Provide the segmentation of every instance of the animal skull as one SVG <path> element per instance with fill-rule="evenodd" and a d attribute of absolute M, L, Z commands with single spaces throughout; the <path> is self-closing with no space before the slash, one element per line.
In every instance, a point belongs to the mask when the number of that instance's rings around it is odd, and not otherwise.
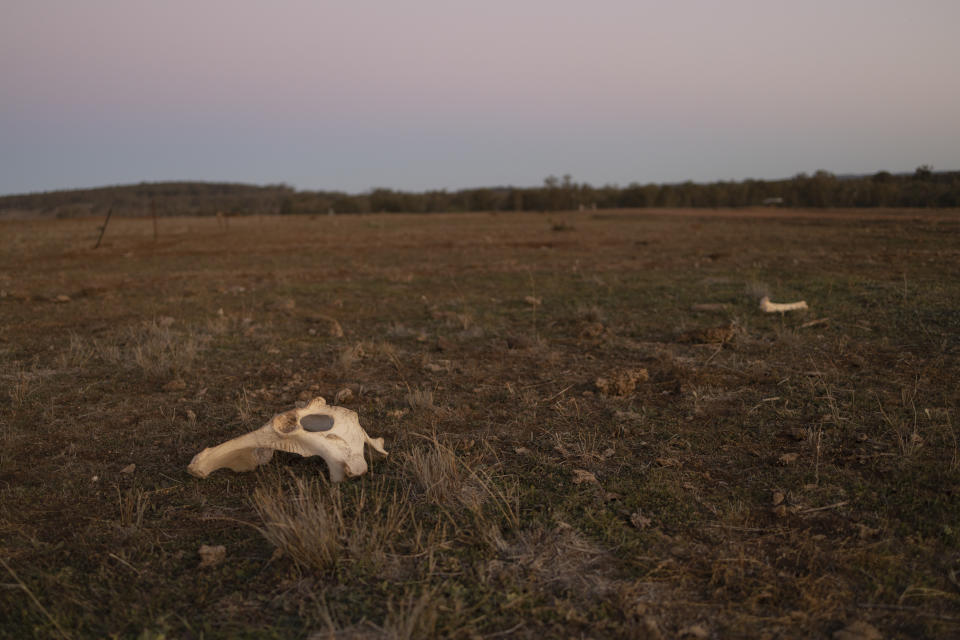
<path fill-rule="evenodd" d="M 354 477 L 364 474 L 368 468 L 364 456 L 364 444 L 369 444 L 380 453 L 387 455 L 383 447 L 384 438 L 370 438 L 360 424 L 356 412 L 342 407 L 328 405 L 323 397 L 316 397 L 304 408 L 290 410 L 276 415 L 261 428 L 211 448 L 206 448 L 195 456 L 187 469 L 192 475 L 203 478 L 218 469 L 226 467 L 238 472 L 249 471 L 270 461 L 275 449 L 305 456 L 320 456 L 327 462 L 331 481 L 340 483 L 345 476 Z"/>

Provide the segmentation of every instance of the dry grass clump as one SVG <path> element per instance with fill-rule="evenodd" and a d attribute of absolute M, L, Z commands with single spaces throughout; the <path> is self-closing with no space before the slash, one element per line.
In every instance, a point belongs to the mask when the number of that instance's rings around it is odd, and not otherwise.
<path fill-rule="evenodd" d="M 449 511 L 450 516 L 461 530 L 477 537 L 483 544 L 496 548 L 504 546 L 502 528 L 514 529 L 519 526 L 519 490 L 515 483 L 495 478 L 483 466 L 457 456 L 453 449 L 434 437 L 426 438 L 426 446 L 402 453 L 400 457 L 404 468 L 411 476 L 427 501 Z"/>
<path fill-rule="evenodd" d="M 573 316 L 579 321 L 587 323 L 606 323 L 606 315 L 603 309 L 596 305 L 578 305 Z"/>
<path fill-rule="evenodd" d="M 66 348 L 60 351 L 57 356 L 55 362 L 55 366 L 61 370 L 84 367 L 97 355 L 98 347 L 96 341 L 88 341 L 83 339 L 76 332 L 70 332 L 69 342 Z"/>
<path fill-rule="evenodd" d="M 614 396 L 626 396 L 634 392 L 639 383 L 649 381 L 649 372 L 644 368 L 630 368 L 628 369 L 618 369 L 610 372 L 605 376 L 597 378 L 595 382 L 596 389 L 603 395 Z"/>
<path fill-rule="evenodd" d="M 138 488 L 128 490 L 122 493 L 118 485 L 117 489 L 117 495 L 119 518 L 119 523 L 121 527 L 127 527 L 138 529 L 142 526 L 143 521 L 150 504 L 150 498 L 149 494 Z"/>
<path fill-rule="evenodd" d="M 409 406 L 416 411 L 431 411 L 435 409 L 434 398 L 434 392 L 430 389 L 412 389 L 407 393 L 405 398 Z"/>
<path fill-rule="evenodd" d="M 337 364 L 342 372 L 347 372 L 356 368 L 362 361 L 373 358 L 380 358 L 392 363 L 396 361 L 396 348 L 388 342 L 382 341 L 377 342 L 371 341 L 360 341 L 341 349 L 337 359 Z"/>
<path fill-rule="evenodd" d="M 357 343 L 341 349 L 338 359 L 338 366 L 344 371 L 352 370 L 360 361 L 364 356 L 366 352 L 363 343 Z"/>
<path fill-rule="evenodd" d="M 608 445 L 614 441 L 603 435 L 597 428 L 591 430 L 579 429 L 574 432 L 554 432 L 551 436 L 553 443 L 553 449 L 566 459 L 577 459 L 586 464 L 593 462 L 603 462 L 615 455 L 615 450 Z"/>
<path fill-rule="evenodd" d="M 129 332 L 126 351 L 139 368 L 148 375 L 156 377 L 164 377 L 181 374 L 191 369 L 199 353 L 209 341 L 208 336 L 196 331 L 179 331 L 173 328 L 172 318 L 149 321 Z"/>
<path fill-rule="evenodd" d="M 391 599 L 387 605 L 387 615 L 382 628 L 382 638 L 393 640 L 412 640 L 422 638 L 437 637 L 438 624 L 440 616 L 440 602 L 435 591 L 427 588 L 418 596 L 414 594 L 406 594 L 398 601 Z"/>
<path fill-rule="evenodd" d="M 355 624 L 343 626 L 337 624 L 327 602 L 323 600 L 320 604 L 320 613 L 325 629 L 311 633 L 306 640 L 409 640 L 423 638 L 448 637 L 457 630 L 457 626 L 451 626 L 449 620 L 445 629 L 441 624 L 441 611 L 444 607 L 444 600 L 435 588 L 426 588 L 418 593 L 410 589 L 406 589 L 402 596 L 392 596 L 387 599 L 385 616 L 382 625 L 377 625 L 367 619 Z"/>
<path fill-rule="evenodd" d="M 503 567 L 517 571 L 531 581 L 559 592 L 571 592 L 582 598 L 607 598 L 619 584 L 610 577 L 613 561 L 609 553 L 587 539 L 567 523 L 560 521 L 555 529 L 536 528 L 519 532 L 516 537 L 504 550 L 504 556 L 512 563 L 512 567 Z"/>
<path fill-rule="evenodd" d="M 302 567 L 328 572 L 344 563 L 375 568 L 381 566 L 388 555 L 394 552 L 398 534 L 409 524 L 412 517 L 408 496 L 389 487 L 382 480 L 361 482 L 357 490 L 348 494 L 338 485 L 330 485 L 323 477 L 310 480 L 291 475 L 288 481 L 257 487 L 252 498 L 252 504 L 262 522 L 260 530 L 265 537 Z"/>
<path fill-rule="evenodd" d="M 405 466 L 429 501 L 435 504 L 450 506 L 463 505 L 465 498 L 470 505 L 475 503 L 476 493 L 465 491 L 466 480 L 463 466 L 452 449 L 440 442 L 434 437 L 427 440 L 427 445 L 401 454 Z"/>
<path fill-rule="evenodd" d="M 67 346 L 59 351 L 54 364 L 60 371 L 86 367 L 94 363 L 100 363 L 122 368 L 134 368 L 153 378 L 177 377 L 192 369 L 198 356 L 211 340 L 211 333 L 187 327 L 175 328 L 176 321 L 171 317 L 161 317 L 124 329 L 116 336 L 103 340 L 94 339 L 86 340 L 71 332 Z"/>
<path fill-rule="evenodd" d="M 8 388 L 7 394 L 10 399 L 13 409 L 20 409 L 27 401 L 31 391 L 32 379 L 30 375 L 18 366 L 16 373 L 6 376 L 8 380 L 7 384 Z"/>
<path fill-rule="evenodd" d="M 676 337 L 676 342 L 682 343 L 705 344 L 725 344 L 731 341 L 739 334 L 743 333 L 739 326 L 735 322 L 722 325 L 692 330 L 682 333 Z"/>

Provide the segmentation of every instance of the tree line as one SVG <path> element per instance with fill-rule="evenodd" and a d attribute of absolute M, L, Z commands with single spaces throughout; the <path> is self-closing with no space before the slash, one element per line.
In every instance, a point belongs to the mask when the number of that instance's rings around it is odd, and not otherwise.
<path fill-rule="evenodd" d="M 708 183 L 640 184 L 594 186 L 574 181 L 571 176 L 550 176 L 538 187 L 494 187 L 416 192 L 377 188 L 358 194 L 335 191 L 296 190 L 284 184 L 260 186 L 228 183 L 183 182 L 151 183 L 0 197 L 0 217 L 73 217 L 99 215 L 111 208 L 116 215 L 132 216 L 289 214 L 365 213 L 380 212 L 553 211 L 587 209 L 646 208 L 735 208 L 761 205 L 806 208 L 845 208 L 864 207 L 941 208 L 960 207 L 960 171 L 936 172 L 925 165 L 908 174 L 895 174 L 885 171 L 859 176 L 837 176 L 824 170 L 780 180 L 721 181 Z"/>

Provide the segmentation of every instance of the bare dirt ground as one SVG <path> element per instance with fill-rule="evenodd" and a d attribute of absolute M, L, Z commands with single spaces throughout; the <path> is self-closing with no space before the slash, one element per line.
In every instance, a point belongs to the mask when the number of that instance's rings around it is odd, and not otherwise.
<path fill-rule="evenodd" d="M 0 228 L 0 637 L 236 638 L 613 637 L 660 638 L 960 638 L 960 339 L 960 213 L 953 211 L 642 211 L 541 214 L 398 215 L 261 218 L 160 220 L 156 240 L 150 220 L 112 220 L 100 249 L 93 250 L 100 220 L 6 221 Z M 323 460 L 282 454 L 254 473 L 217 472 L 201 481 L 185 470 L 199 450 L 258 427 L 274 414 L 318 395 L 356 410 L 370 435 L 385 437 L 389 457 L 371 453 L 369 474 L 332 487 Z M 782 315 L 758 311 L 763 294 L 778 302 L 806 299 L 809 311 Z M 202 545 L 225 546 L 225 556 L 201 559 Z"/>

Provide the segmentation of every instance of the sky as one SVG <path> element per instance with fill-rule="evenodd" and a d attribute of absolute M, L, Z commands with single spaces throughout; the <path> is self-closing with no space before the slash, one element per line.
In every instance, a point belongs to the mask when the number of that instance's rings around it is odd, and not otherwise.
<path fill-rule="evenodd" d="M 596 185 L 786 177 L 820 169 L 840 174 L 909 171 L 924 163 L 938 170 L 960 170 L 960 3 L 956 0 L 577 0 L 0 0 L 0 195 L 173 179 L 288 184 L 297 188 L 360 192 L 377 187 L 410 190 L 541 184 L 548 174 Z"/>

